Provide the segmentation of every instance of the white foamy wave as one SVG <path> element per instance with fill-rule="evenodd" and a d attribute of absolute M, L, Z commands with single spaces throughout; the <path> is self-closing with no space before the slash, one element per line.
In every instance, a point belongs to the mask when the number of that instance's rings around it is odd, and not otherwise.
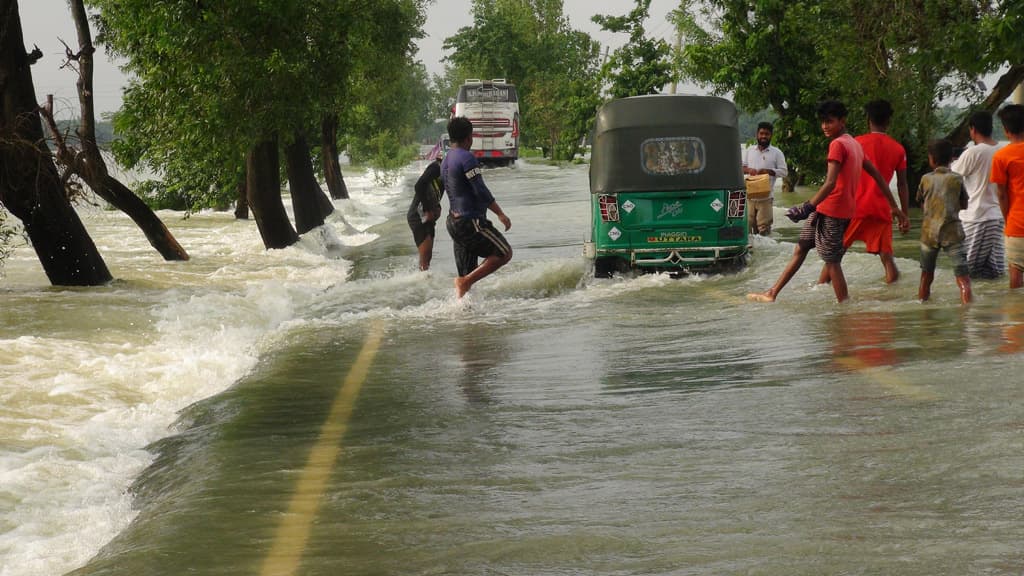
<path fill-rule="evenodd" d="M 6 375 L 0 382 L 0 518 L 0 576 L 37 576 L 63 573 L 83 564 L 133 519 L 129 486 L 153 458 L 144 448 L 169 434 L 182 408 L 224 390 L 247 373 L 266 350 L 321 302 L 325 293 L 343 293 L 353 264 L 344 258 L 347 248 L 372 242 L 378 236 L 365 230 L 387 219 L 406 196 L 402 181 L 384 189 L 375 186 L 371 176 L 348 177 L 352 199 L 338 202 L 326 225 L 303 235 L 298 244 L 282 250 L 265 250 L 253 221 L 238 221 L 224 212 L 200 212 L 186 219 L 176 212 L 159 214 L 192 257 L 188 262 L 163 262 L 124 214 L 99 210 L 83 210 L 83 219 L 117 280 L 109 287 L 77 291 L 51 290 L 31 250 L 19 250 L 9 261 L 6 306 L 27 324 L 0 328 L 0 367 Z M 400 278 L 395 281 L 415 286 L 418 282 Z"/>

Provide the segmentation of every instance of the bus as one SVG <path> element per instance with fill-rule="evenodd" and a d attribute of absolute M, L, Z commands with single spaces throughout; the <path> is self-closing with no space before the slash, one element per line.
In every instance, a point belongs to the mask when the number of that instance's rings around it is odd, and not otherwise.
<path fill-rule="evenodd" d="M 472 150 L 482 165 L 511 166 L 518 158 L 520 125 L 518 97 L 515 85 L 507 83 L 504 78 L 489 80 L 469 79 L 459 88 L 452 116 L 464 116 L 472 122 L 474 128 Z"/>

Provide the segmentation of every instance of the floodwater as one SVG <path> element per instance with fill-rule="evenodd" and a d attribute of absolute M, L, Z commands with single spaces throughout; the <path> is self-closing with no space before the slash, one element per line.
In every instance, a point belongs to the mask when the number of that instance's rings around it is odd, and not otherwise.
<path fill-rule="evenodd" d="M 185 263 L 164 263 L 123 215 L 90 209 L 84 219 L 118 281 L 98 289 L 49 288 L 31 249 L 21 247 L 7 263 L 0 287 L 0 576 L 106 575 L 763 574 L 1019 574 L 1024 570 L 1024 409 L 1020 402 L 1024 351 L 1024 293 L 1009 293 L 1005 280 L 975 283 L 976 303 L 962 308 L 948 262 L 941 256 L 931 303 L 917 303 L 916 228 L 896 248 L 903 279 L 886 287 L 878 259 L 857 249 L 843 260 L 853 299 L 838 306 L 830 288 L 814 286 L 820 262 L 814 254 L 774 305 L 749 303 L 744 294 L 770 286 L 788 259 L 797 230 L 782 213 L 799 195 L 778 197 L 774 237 L 755 239 L 751 266 L 733 275 L 674 279 L 661 275 L 593 280 L 581 255 L 588 219 L 587 167 L 524 163 L 484 175 L 512 222 L 513 261 L 458 302 L 453 296 L 451 243 L 441 230 L 432 271 L 419 273 L 404 213 L 422 164 L 411 165 L 393 186 L 356 173 L 347 178 L 354 198 L 339 202 L 329 224 L 287 250 L 264 251 L 253 222 L 237 222 L 228 213 L 160 214 L 193 257 Z"/>

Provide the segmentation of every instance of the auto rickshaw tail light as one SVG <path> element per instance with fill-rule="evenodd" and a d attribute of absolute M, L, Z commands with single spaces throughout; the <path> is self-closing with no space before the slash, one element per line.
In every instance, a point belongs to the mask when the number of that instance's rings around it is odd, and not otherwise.
<path fill-rule="evenodd" d="M 745 214 L 746 202 L 746 194 L 744 190 L 734 190 L 729 192 L 728 209 L 727 214 L 729 218 L 743 218 Z"/>
<path fill-rule="evenodd" d="M 616 197 L 611 195 L 601 195 L 599 198 L 599 204 L 601 216 L 603 222 L 619 222 L 619 211 Z"/>

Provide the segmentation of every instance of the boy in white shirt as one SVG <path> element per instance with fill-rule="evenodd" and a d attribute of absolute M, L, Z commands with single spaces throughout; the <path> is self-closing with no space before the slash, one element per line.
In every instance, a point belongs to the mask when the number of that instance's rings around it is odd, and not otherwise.
<path fill-rule="evenodd" d="M 968 123 L 970 137 L 974 144 L 963 152 L 951 166 L 952 171 L 962 175 L 969 199 L 967 208 L 958 214 L 964 228 L 967 265 L 970 277 L 989 279 L 1001 277 L 1006 269 L 1004 243 L 1004 222 L 997 197 L 997 186 L 990 182 L 992 157 L 1001 146 L 992 138 L 993 126 L 992 114 L 986 110 L 973 113 Z"/>

